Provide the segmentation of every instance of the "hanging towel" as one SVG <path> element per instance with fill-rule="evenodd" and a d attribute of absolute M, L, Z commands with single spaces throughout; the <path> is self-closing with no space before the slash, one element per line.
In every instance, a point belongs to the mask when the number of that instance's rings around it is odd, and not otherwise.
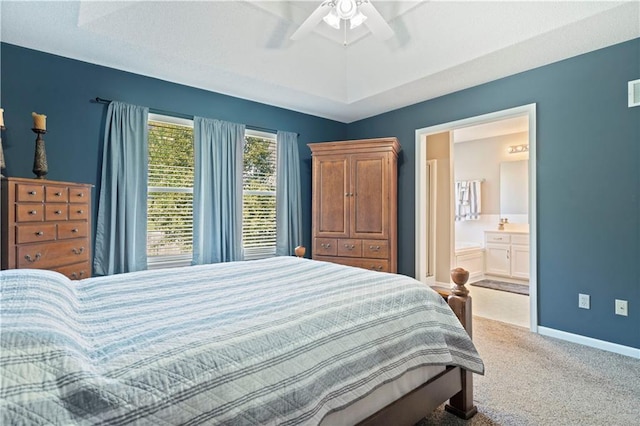
<path fill-rule="evenodd" d="M 456 201 L 455 206 L 455 221 L 478 220 L 481 212 L 481 180 L 474 180 L 472 181 L 455 181 L 455 197 Z"/>

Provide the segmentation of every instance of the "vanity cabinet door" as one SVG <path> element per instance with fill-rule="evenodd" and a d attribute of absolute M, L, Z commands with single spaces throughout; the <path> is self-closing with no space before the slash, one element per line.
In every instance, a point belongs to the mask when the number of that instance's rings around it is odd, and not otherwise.
<path fill-rule="evenodd" d="M 511 266 L 509 257 L 510 245 L 508 244 L 490 243 L 486 243 L 485 248 L 485 273 L 488 274 L 509 276 L 511 271 Z"/>
<path fill-rule="evenodd" d="M 511 274 L 513 278 L 529 279 L 530 275 L 529 264 L 529 247 L 525 245 L 518 245 L 512 244 L 510 253 L 511 269 Z"/>

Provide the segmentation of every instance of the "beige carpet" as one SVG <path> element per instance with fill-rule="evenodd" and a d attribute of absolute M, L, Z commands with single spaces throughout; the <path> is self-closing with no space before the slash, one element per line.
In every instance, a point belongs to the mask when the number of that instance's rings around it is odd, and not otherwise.
<path fill-rule="evenodd" d="M 640 360 L 531 333 L 527 329 L 474 316 L 474 341 L 485 362 L 486 370 L 485 376 L 474 376 L 474 396 L 479 412 L 472 420 L 464 421 L 444 411 L 442 407 L 420 422 L 419 426 L 434 425 L 600 425 L 614 426 L 640 425 Z"/>

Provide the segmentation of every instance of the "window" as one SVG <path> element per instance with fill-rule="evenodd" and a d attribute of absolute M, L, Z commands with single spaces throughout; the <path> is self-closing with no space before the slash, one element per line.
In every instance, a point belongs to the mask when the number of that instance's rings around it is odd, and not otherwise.
<path fill-rule="evenodd" d="M 147 253 L 149 268 L 190 265 L 192 257 L 193 215 L 194 149 L 193 140 L 193 121 L 153 114 L 149 114 L 148 129 L 148 147 L 149 153 L 148 178 L 147 233 Z"/>
<path fill-rule="evenodd" d="M 194 156 L 193 121 L 149 113 L 148 130 L 148 147 L 149 153 L 148 176 L 147 233 L 147 253 L 149 269 L 161 267 L 184 266 L 191 264 L 193 245 L 193 202 Z M 274 256 L 276 244 L 276 141 L 275 134 L 246 130 L 243 149 L 243 247 L 246 260 Z"/>
<path fill-rule="evenodd" d="M 274 256 L 276 248 L 276 140 L 274 134 L 247 130 L 245 136 L 243 159 L 243 244 L 245 259 L 256 259 Z"/>

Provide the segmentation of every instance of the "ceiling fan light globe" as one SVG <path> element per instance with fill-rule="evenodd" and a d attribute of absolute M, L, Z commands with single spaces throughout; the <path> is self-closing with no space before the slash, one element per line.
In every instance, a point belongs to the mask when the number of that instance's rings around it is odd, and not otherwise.
<path fill-rule="evenodd" d="M 335 11 L 336 10 L 332 9 L 331 10 L 323 19 L 327 24 L 336 29 L 340 29 L 340 23 L 341 19 Z"/>
<path fill-rule="evenodd" d="M 335 7 L 337 14 L 341 19 L 348 20 L 354 17 L 358 13 L 358 9 L 355 0 L 338 0 Z"/>
<path fill-rule="evenodd" d="M 365 15 L 360 12 L 358 12 L 354 17 L 350 19 L 350 29 L 352 29 L 356 28 L 364 23 L 367 19 Z"/>

